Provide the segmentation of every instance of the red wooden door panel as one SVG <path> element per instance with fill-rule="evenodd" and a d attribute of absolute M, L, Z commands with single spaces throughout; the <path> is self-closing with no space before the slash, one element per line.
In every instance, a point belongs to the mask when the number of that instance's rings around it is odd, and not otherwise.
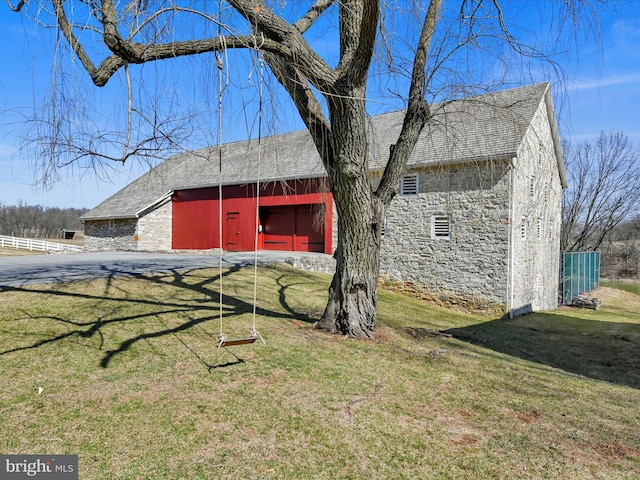
<path fill-rule="evenodd" d="M 263 244 L 265 250 L 293 250 L 293 236 L 295 229 L 295 206 L 278 206 L 276 207 L 265 207 L 263 219 Z"/>
<path fill-rule="evenodd" d="M 324 219 L 316 219 L 316 205 L 298 205 L 296 208 L 296 220 L 294 246 L 294 251 L 324 252 L 324 233 L 314 227 L 324 224 Z"/>
<path fill-rule="evenodd" d="M 226 219 L 223 232 L 225 246 L 225 250 L 232 251 L 236 251 L 240 250 L 241 232 L 240 212 L 235 211 L 231 212 L 227 212 L 225 219 Z"/>

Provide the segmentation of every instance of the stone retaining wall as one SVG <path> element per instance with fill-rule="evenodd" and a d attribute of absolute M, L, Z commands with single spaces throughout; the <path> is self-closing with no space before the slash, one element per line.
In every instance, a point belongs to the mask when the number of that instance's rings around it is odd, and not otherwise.
<path fill-rule="evenodd" d="M 332 274 L 335 272 L 335 260 L 332 256 L 321 254 L 316 255 L 293 255 L 285 260 L 287 264 L 291 265 L 295 268 L 303 270 L 321 273 Z"/>

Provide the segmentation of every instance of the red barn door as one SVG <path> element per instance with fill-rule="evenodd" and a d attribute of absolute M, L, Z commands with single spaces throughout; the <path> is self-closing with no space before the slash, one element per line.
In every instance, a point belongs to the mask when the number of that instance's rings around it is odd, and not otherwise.
<path fill-rule="evenodd" d="M 174 192 L 172 199 L 172 249 L 210 249 L 218 246 L 218 200 L 217 189 L 195 189 Z"/>
<path fill-rule="evenodd" d="M 265 250 L 293 250 L 293 235 L 295 231 L 295 206 L 276 206 L 274 207 L 265 207 L 262 221 L 263 229 L 263 244 Z"/>
<path fill-rule="evenodd" d="M 315 228 L 319 225 L 323 223 L 323 218 L 321 222 L 316 219 L 316 210 L 315 205 L 299 205 L 295 207 L 295 220 L 294 251 L 324 252 L 324 233 Z"/>
<path fill-rule="evenodd" d="M 232 251 L 237 251 L 241 250 L 241 231 L 240 212 L 236 211 L 231 211 L 226 213 L 226 219 L 223 230 L 225 250 Z"/>
<path fill-rule="evenodd" d="M 318 230 L 315 225 L 323 223 L 315 221 L 315 205 L 307 204 L 305 205 L 291 205 L 268 207 L 264 207 L 262 216 L 263 234 L 263 249 L 270 250 L 324 252 L 324 233 Z"/>

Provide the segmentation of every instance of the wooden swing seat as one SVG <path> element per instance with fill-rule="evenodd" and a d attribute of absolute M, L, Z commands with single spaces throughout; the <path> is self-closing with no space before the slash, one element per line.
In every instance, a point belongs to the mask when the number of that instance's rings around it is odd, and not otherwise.
<path fill-rule="evenodd" d="M 219 348 L 232 346 L 245 345 L 254 343 L 259 337 L 244 337 L 246 338 L 230 339 L 225 339 L 219 342 L 218 347 Z"/>
<path fill-rule="evenodd" d="M 217 347 L 218 351 L 220 348 L 227 347 L 252 344 L 257 340 L 262 338 L 261 337 L 258 332 L 253 329 L 248 337 L 228 339 L 226 335 L 222 333 L 218 338 L 218 342 Z"/>

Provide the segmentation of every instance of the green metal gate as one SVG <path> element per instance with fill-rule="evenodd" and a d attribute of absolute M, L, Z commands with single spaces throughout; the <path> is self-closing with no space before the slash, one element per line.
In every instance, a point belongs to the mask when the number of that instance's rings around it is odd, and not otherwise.
<path fill-rule="evenodd" d="M 563 257 L 562 282 L 562 303 L 566 305 L 571 303 L 574 297 L 591 290 L 599 285 L 600 275 L 600 251 L 593 251 L 591 252 L 564 252 Z"/>

